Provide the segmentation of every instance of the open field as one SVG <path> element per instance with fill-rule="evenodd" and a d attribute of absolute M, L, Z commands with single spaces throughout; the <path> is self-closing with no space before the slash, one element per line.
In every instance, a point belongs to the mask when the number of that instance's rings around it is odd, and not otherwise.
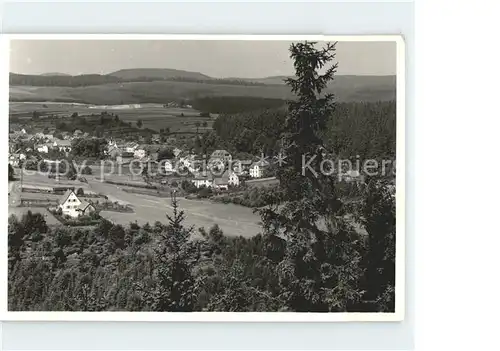
<path fill-rule="evenodd" d="M 207 122 L 207 129 L 211 128 L 213 118 L 199 116 L 200 112 L 194 109 L 180 108 L 165 108 L 161 105 L 157 104 L 142 104 L 138 107 L 124 105 L 110 106 L 97 106 L 82 104 L 59 103 L 49 102 L 10 102 L 9 107 L 9 115 L 12 117 L 27 117 L 31 118 L 33 111 L 37 111 L 44 115 L 69 116 L 75 112 L 83 115 L 98 114 L 105 112 L 116 114 L 123 122 L 130 122 L 135 126 L 136 121 L 141 119 L 143 123 L 143 128 L 148 128 L 157 130 L 168 127 L 171 132 L 196 132 L 196 122 L 202 123 Z M 26 90 L 35 89 L 40 89 L 40 87 L 19 87 Z M 206 128 L 200 127 L 199 130 L 201 132 Z"/>
<path fill-rule="evenodd" d="M 74 102 L 94 104 L 129 104 L 150 102 L 163 104 L 173 100 L 186 99 L 208 96 L 238 96 L 288 99 L 293 97 L 288 86 L 281 84 L 257 86 L 210 84 L 198 82 L 164 81 L 153 81 L 151 82 L 127 82 L 78 87 L 44 86 L 36 86 L 18 85 L 10 87 L 10 101 L 47 101 Z M 394 100 L 396 91 L 395 76 L 338 76 L 332 84 L 327 88 L 327 92 L 334 92 L 339 101 L 365 101 Z"/>
<path fill-rule="evenodd" d="M 23 178 L 23 186 L 30 186 L 53 187 L 68 187 L 83 188 L 84 191 L 89 189 L 88 185 L 75 179 L 74 181 L 63 178 L 63 177 L 59 180 L 51 179 L 45 174 L 33 171 L 25 171 Z"/>
<path fill-rule="evenodd" d="M 260 217 L 253 213 L 252 209 L 241 206 L 233 205 L 216 204 L 209 201 L 195 200 L 188 200 L 179 198 L 179 205 L 186 215 L 186 225 L 194 225 L 196 232 L 199 227 L 204 227 L 207 229 L 217 223 L 226 235 L 251 237 L 257 234 L 261 231 L 260 223 Z M 131 222 L 137 221 L 140 225 L 148 222 L 152 224 L 156 221 L 167 223 L 166 214 L 172 215 L 171 199 L 165 198 L 160 198 L 152 196 L 127 193 L 116 186 L 92 180 L 88 180 L 93 190 L 108 194 L 110 200 L 132 205 L 136 213 L 122 213 L 102 211 L 101 216 L 116 223 L 127 225 Z"/>

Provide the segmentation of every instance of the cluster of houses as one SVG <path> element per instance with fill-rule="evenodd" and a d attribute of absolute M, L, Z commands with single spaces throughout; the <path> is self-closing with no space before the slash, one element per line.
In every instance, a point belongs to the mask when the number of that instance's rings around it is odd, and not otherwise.
<path fill-rule="evenodd" d="M 226 167 L 232 164 L 233 160 L 232 156 L 227 150 L 216 150 L 209 156 L 206 169 L 202 170 L 202 166 L 207 157 L 186 153 L 176 147 L 173 151 L 173 158 L 165 160 L 161 160 L 161 165 L 166 173 L 172 173 L 179 170 L 185 170 L 194 175 L 192 182 L 197 188 L 206 187 L 210 187 L 222 189 L 227 189 L 229 185 L 236 186 L 240 185 L 240 181 L 239 176 L 243 175 L 253 178 L 260 178 L 264 176 L 264 171 L 269 165 L 267 162 L 247 160 L 235 162 L 233 169 L 227 169 L 222 173 L 207 171 L 213 169 L 220 165 Z M 120 164 L 127 164 L 133 161 L 139 161 L 143 163 L 159 161 L 159 153 L 163 147 L 156 144 L 140 144 L 136 142 L 119 143 L 111 139 L 108 143 L 106 154 L 111 160 L 115 160 Z"/>
<path fill-rule="evenodd" d="M 152 161 L 157 161 L 159 153 L 163 146 L 158 144 L 141 144 L 134 142 L 120 143 L 114 140 L 109 140 L 105 153 L 110 160 L 115 160 L 119 163 L 125 164 L 130 162 L 135 159 L 143 162 Z M 174 149 L 174 153 L 176 157 L 181 153 L 181 149 Z"/>
<path fill-rule="evenodd" d="M 173 150 L 173 157 L 167 160 L 162 159 L 160 163 L 166 174 L 175 172 L 179 170 L 190 172 L 189 180 L 198 188 L 205 187 L 210 188 L 227 189 L 231 186 L 239 186 L 242 182 L 242 178 L 264 178 L 264 173 L 269 164 L 264 161 L 241 160 L 235 161 L 230 153 L 226 150 L 219 149 L 208 155 L 195 155 L 176 148 Z M 41 154 L 46 154 L 53 150 L 67 153 L 71 152 L 71 143 L 74 138 L 85 138 L 89 135 L 78 130 L 73 133 L 63 133 L 64 139 L 54 137 L 53 134 L 42 132 L 30 135 L 22 129 L 9 135 L 11 149 L 9 155 L 9 163 L 17 167 L 19 162 L 26 159 L 27 155 L 30 151 L 35 151 Z M 138 161 L 142 163 L 159 162 L 160 151 L 165 147 L 160 144 L 141 144 L 137 142 L 125 142 L 109 139 L 105 153 L 107 158 L 121 164 L 128 164 L 133 161 Z M 13 150 L 12 146 L 19 140 L 30 142 L 31 147 L 20 150 Z M 221 172 L 213 172 L 214 169 L 218 169 L 222 164 L 223 168 Z"/>
<path fill-rule="evenodd" d="M 241 182 L 241 177 L 250 178 L 259 178 L 263 177 L 265 169 L 267 169 L 270 164 L 266 161 L 260 161 L 254 162 L 251 160 L 233 160 L 231 154 L 225 150 L 216 150 L 211 155 L 208 164 L 208 169 L 214 170 L 219 170 L 218 165 L 225 167 L 221 169 L 222 173 L 218 172 L 212 172 L 208 171 L 202 172 L 194 172 L 194 179 L 192 179 L 193 184 L 198 188 L 205 187 L 226 190 L 231 186 L 239 186 Z"/>
<path fill-rule="evenodd" d="M 27 133 L 25 129 L 21 129 L 9 133 L 9 164 L 16 166 L 20 163 L 19 162 L 26 159 L 28 153 L 35 151 L 41 154 L 47 154 L 51 151 L 54 150 L 65 153 L 69 153 L 72 149 L 71 144 L 72 140 L 76 138 L 84 138 L 89 136 L 88 133 L 84 133 L 77 129 L 74 133 L 65 132 L 59 133 L 60 139 L 54 136 L 54 131 L 41 132 L 33 133 L 34 134 Z M 23 142 L 29 145 L 22 149 L 15 150 L 15 145 L 19 142 Z"/>

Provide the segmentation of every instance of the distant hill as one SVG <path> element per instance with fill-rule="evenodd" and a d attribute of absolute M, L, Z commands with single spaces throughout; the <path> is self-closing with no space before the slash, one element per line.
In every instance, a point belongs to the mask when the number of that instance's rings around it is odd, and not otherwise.
<path fill-rule="evenodd" d="M 226 96 L 258 97 L 270 99 L 290 99 L 294 97 L 289 88 L 284 85 L 264 85 L 260 86 L 244 85 L 212 84 L 198 82 L 172 81 L 163 81 L 139 82 L 125 82 L 76 87 L 62 86 L 42 86 L 10 85 L 10 101 L 38 101 L 75 102 L 93 104 L 125 104 L 148 103 L 167 103 L 171 101 L 189 100 L 203 97 Z M 395 77 L 361 77 L 339 76 L 327 87 L 326 92 L 334 93 L 338 101 L 387 101 L 396 99 L 396 92 Z"/>
<path fill-rule="evenodd" d="M 121 79 L 125 81 L 136 80 L 143 78 L 151 79 L 152 78 L 156 78 L 160 80 L 170 79 L 175 78 L 179 79 L 202 80 L 207 80 L 212 78 L 208 76 L 198 72 L 194 72 L 181 70 L 172 69 L 152 68 L 138 68 L 136 69 L 124 69 L 108 74 L 109 76 L 113 76 Z"/>
<path fill-rule="evenodd" d="M 213 78 L 198 72 L 193 72 L 171 69 L 157 69 L 141 68 L 120 70 L 106 75 L 92 74 L 74 76 L 66 75 L 26 75 L 10 73 L 10 101 L 55 101 L 76 102 L 92 104 L 110 104 L 163 103 L 207 97 L 224 96 L 275 99 L 289 99 L 294 97 L 284 82 L 285 76 L 278 76 L 258 78 Z M 338 75 L 328 86 L 326 91 L 335 94 L 338 101 L 379 101 L 396 100 L 396 76 L 346 76 Z"/>
<path fill-rule="evenodd" d="M 44 73 L 40 75 L 42 76 L 72 76 L 69 74 L 57 72 L 48 72 L 50 73 Z"/>

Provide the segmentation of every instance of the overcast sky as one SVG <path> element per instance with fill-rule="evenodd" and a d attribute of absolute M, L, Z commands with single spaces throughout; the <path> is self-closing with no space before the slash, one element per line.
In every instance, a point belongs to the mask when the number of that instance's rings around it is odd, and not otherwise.
<path fill-rule="evenodd" d="M 57 72 L 75 75 L 96 73 L 105 74 L 121 69 L 132 68 L 169 68 L 199 72 L 216 78 L 227 77 L 256 78 L 279 75 L 292 75 L 293 68 L 288 49 L 291 42 L 277 41 L 211 41 L 135 40 L 12 40 L 11 44 L 10 67 L 11 72 L 26 74 L 39 74 L 51 72 Z M 347 75 L 394 75 L 396 71 L 396 42 L 338 42 L 337 47 L 338 74 Z"/>

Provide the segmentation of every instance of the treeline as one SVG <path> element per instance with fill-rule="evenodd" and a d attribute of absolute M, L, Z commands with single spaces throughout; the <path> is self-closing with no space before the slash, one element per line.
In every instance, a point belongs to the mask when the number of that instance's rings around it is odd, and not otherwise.
<path fill-rule="evenodd" d="M 230 193 L 219 196 L 212 197 L 211 200 L 217 202 L 226 204 L 231 203 L 247 207 L 254 208 L 261 207 L 266 205 L 267 193 L 274 191 L 273 187 L 263 188 L 255 187 L 253 188 L 247 188 L 243 191 Z"/>
<path fill-rule="evenodd" d="M 199 79 L 184 77 L 174 77 L 172 78 L 157 79 L 155 78 L 145 78 L 150 80 L 143 80 L 145 81 L 168 80 L 172 81 L 191 82 L 208 84 L 227 85 L 232 85 L 253 86 L 262 86 L 269 85 L 264 83 L 253 81 L 244 80 L 236 79 L 223 79 L 225 78 L 219 79 L 215 78 L 209 79 Z"/>
<path fill-rule="evenodd" d="M 269 109 L 285 106 L 286 100 L 278 99 L 254 97 L 238 96 L 222 96 L 220 97 L 209 97 L 195 98 L 190 100 L 190 104 L 197 110 L 212 113 L 225 114 L 256 110 Z"/>
<path fill-rule="evenodd" d="M 93 74 L 72 76 L 50 76 L 30 75 L 26 75 L 10 73 L 9 80 L 10 85 L 46 86 L 54 86 L 77 87 L 96 85 L 115 83 L 123 82 L 120 78 L 108 75 Z"/>
<path fill-rule="evenodd" d="M 396 101 L 387 102 L 361 102 L 337 103 L 334 111 L 329 118 L 325 130 L 320 133 L 326 147 L 339 156 L 350 158 L 358 155 L 362 158 L 394 158 L 396 146 Z M 272 110 L 256 111 L 222 115 L 214 122 L 213 127 L 223 146 L 231 152 L 243 152 L 253 154 L 259 154 L 263 152 L 267 155 L 274 155 L 278 153 L 281 147 L 281 139 L 284 129 L 287 113 L 287 109 L 274 109 Z"/>
<path fill-rule="evenodd" d="M 53 76 L 27 75 L 10 73 L 9 79 L 10 85 L 46 86 L 80 87 L 116 83 L 139 82 L 168 81 L 190 82 L 207 84 L 228 85 L 253 86 L 265 86 L 266 84 L 258 82 L 234 79 L 199 79 L 184 77 L 141 77 L 124 79 L 111 75 L 88 74 L 73 76 Z"/>

